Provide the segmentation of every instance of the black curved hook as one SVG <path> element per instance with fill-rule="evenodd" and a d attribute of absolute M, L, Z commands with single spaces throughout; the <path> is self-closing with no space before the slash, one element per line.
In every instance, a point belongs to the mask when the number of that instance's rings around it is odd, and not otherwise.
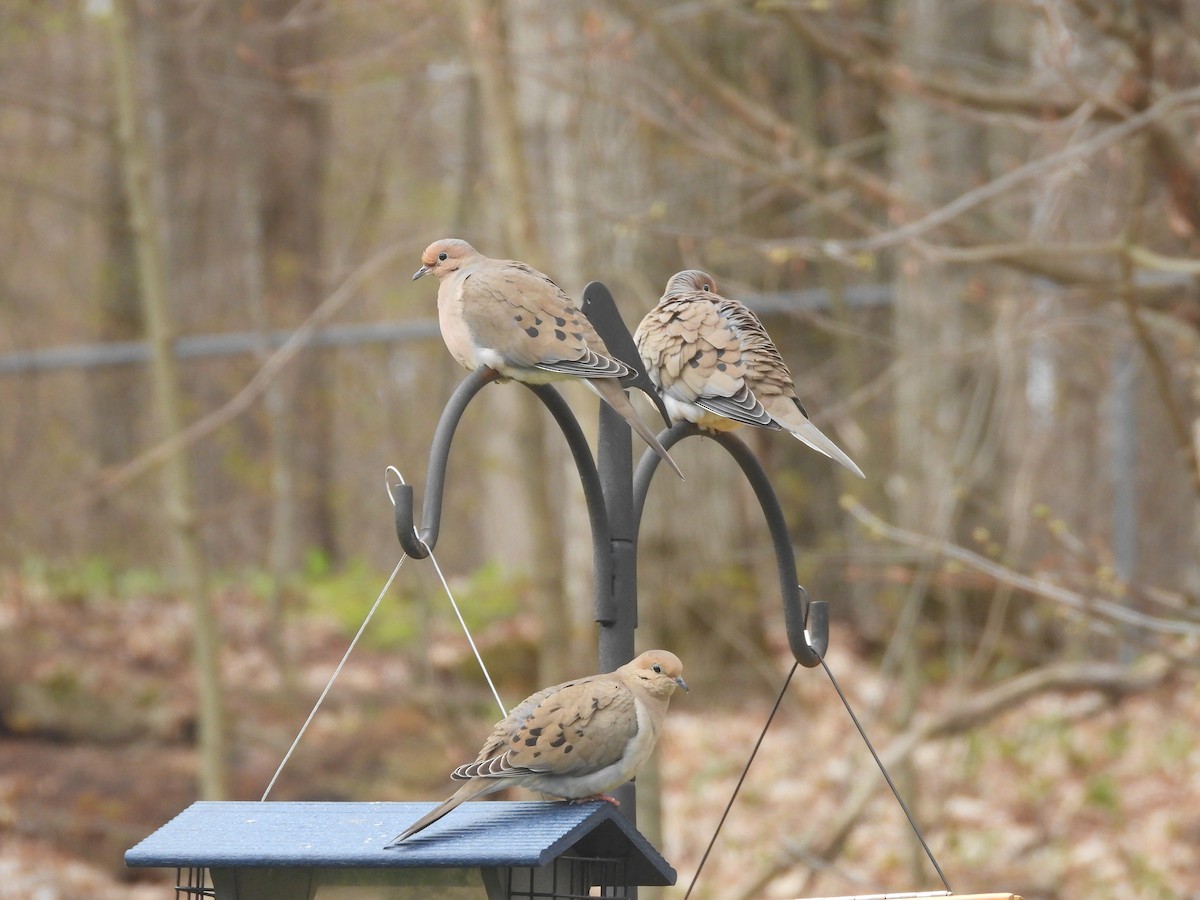
<path fill-rule="evenodd" d="M 458 386 L 447 403 L 439 420 L 431 445 L 422 518 L 423 527 L 419 535 L 414 523 L 414 486 L 407 484 L 396 485 L 393 489 L 395 527 L 400 544 L 407 555 L 415 559 L 425 558 L 436 543 L 439 534 L 446 467 L 451 443 L 458 424 L 467 405 L 482 388 L 499 377 L 499 373 L 489 368 L 482 368 L 469 374 Z"/>
<path fill-rule="evenodd" d="M 797 662 L 809 669 L 818 666 L 828 647 L 829 610 L 825 601 L 809 601 L 803 587 L 798 584 L 794 554 L 787 525 L 777 497 L 763 468 L 746 444 L 731 433 L 703 431 L 692 423 L 680 422 L 658 435 L 660 442 L 667 450 L 687 437 L 702 436 L 710 438 L 723 447 L 738 463 L 754 491 L 764 514 L 774 546 L 783 604 L 784 621 L 790 648 Z M 634 478 L 634 521 L 639 528 L 649 486 L 660 459 L 651 451 L 646 451 L 639 463 Z"/>
<path fill-rule="evenodd" d="M 414 493 L 412 485 L 402 484 L 393 488 L 395 526 L 398 539 L 405 553 L 416 559 L 425 558 L 436 544 L 440 529 L 446 471 L 450 447 L 458 424 L 468 404 L 482 388 L 499 377 L 495 370 L 484 367 L 469 374 L 458 386 L 447 403 L 437 426 L 431 446 L 422 516 L 422 527 L 419 534 L 414 522 Z M 611 587 L 613 580 L 609 525 L 601 480 L 587 440 L 576 418 L 561 395 L 550 385 L 525 385 L 546 406 L 566 438 L 583 486 L 593 538 L 594 573 L 596 588 L 596 621 L 609 625 L 615 618 Z"/>
<path fill-rule="evenodd" d="M 636 618 L 636 544 L 647 493 L 659 459 L 652 451 L 645 451 L 630 485 L 628 427 L 617 415 L 601 415 L 601 459 L 613 496 L 611 521 L 606 486 L 577 419 L 561 396 L 550 385 L 526 385 L 550 411 L 570 447 L 585 494 L 592 534 L 595 584 L 595 618 L 601 625 L 601 657 L 610 656 L 613 667 L 630 659 Z M 667 449 L 690 435 L 708 435 L 736 459 L 754 490 L 765 515 L 775 549 L 782 596 L 785 625 L 792 653 L 802 666 L 816 667 L 828 648 L 828 604 L 809 600 L 797 581 L 794 556 L 785 519 L 770 481 L 749 448 L 739 439 L 727 433 L 709 434 L 688 423 L 679 423 L 658 436 Z M 431 446 L 420 533 L 414 525 L 414 494 L 411 484 L 393 487 L 395 525 L 399 542 L 409 557 L 426 558 L 439 535 L 447 461 L 453 436 L 463 413 L 475 394 L 500 375 L 490 368 L 483 368 L 469 374 L 455 390 L 442 413 Z M 633 342 L 606 287 L 595 281 L 584 290 L 584 310 L 611 349 L 635 370 L 627 385 L 648 391 L 664 416 L 666 410 L 643 371 Z M 617 584 L 618 556 L 622 582 Z"/>

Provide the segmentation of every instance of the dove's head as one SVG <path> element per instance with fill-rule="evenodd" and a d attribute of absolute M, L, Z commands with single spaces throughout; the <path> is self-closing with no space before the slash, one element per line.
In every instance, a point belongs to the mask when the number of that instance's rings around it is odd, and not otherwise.
<path fill-rule="evenodd" d="M 714 278 L 703 270 L 689 269 L 680 272 L 671 277 L 668 282 L 663 297 L 667 297 L 686 292 L 706 292 L 716 294 L 717 289 Z"/>
<path fill-rule="evenodd" d="M 472 258 L 478 255 L 474 248 L 465 241 L 455 238 L 447 238 L 436 241 L 428 246 L 422 255 L 422 266 L 411 276 L 414 281 L 430 272 L 440 279 L 456 271 Z"/>
<path fill-rule="evenodd" d="M 686 693 L 688 687 L 682 676 L 682 663 L 674 654 L 664 650 L 651 650 L 642 654 L 624 666 L 619 670 L 626 680 L 634 684 L 638 684 L 653 696 L 666 698 L 671 696 L 677 688 L 682 688 Z"/>

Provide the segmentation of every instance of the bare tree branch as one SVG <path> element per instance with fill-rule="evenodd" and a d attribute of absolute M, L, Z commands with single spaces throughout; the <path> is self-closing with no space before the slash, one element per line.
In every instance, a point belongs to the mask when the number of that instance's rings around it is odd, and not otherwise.
<path fill-rule="evenodd" d="M 113 124 L 110 116 L 104 113 L 97 113 L 64 99 L 42 92 L 33 92 L 8 84 L 0 84 L 0 103 L 11 106 L 19 106 L 44 115 L 63 118 L 83 130 L 98 134 L 106 140 L 111 141 Z"/>
<path fill-rule="evenodd" d="M 874 251 L 915 239 L 938 227 L 946 224 L 972 209 L 1022 184 L 1064 165 L 1095 154 L 1133 135 L 1170 114 L 1200 102 L 1200 86 L 1167 97 L 1142 112 L 1100 132 L 1093 137 L 1025 164 L 979 187 L 966 191 L 947 204 L 899 228 L 862 240 L 824 242 L 832 255 Z"/>
<path fill-rule="evenodd" d="M 1194 492 L 1200 497 L 1200 468 L 1193 464 L 1197 459 L 1198 448 L 1193 442 L 1193 432 L 1175 396 L 1169 364 L 1160 351 L 1147 326 L 1142 311 L 1129 294 L 1123 297 L 1128 319 L 1136 339 L 1147 361 L 1153 377 L 1159 400 L 1165 412 Z"/>
<path fill-rule="evenodd" d="M 891 525 L 868 510 L 853 497 L 843 496 L 841 505 L 870 531 L 886 539 L 936 555 L 945 556 L 969 566 L 1003 583 L 1044 599 L 1051 600 L 1076 613 L 1084 615 L 1101 615 L 1111 620 L 1157 633 L 1200 637 L 1200 624 L 1180 619 L 1168 619 L 1148 615 L 1100 598 L 1089 597 L 1056 584 L 1043 577 L 1025 575 L 952 543 Z"/>
<path fill-rule="evenodd" d="M 839 41 L 826 31 L 816 26 L 809 15 L 790 9 L 783 9 L 782 17 L 792 30 L 822 55 L 835 61 L 853 77 L 865 79 L 888 91 L 911 91 L 950 101 L 973 109 L 1044 118 L 1049 114 L 1064 118 L 1074 115 L 1080 106 L 1080 100 L 1072 97 L 1057 97 L 1040 90 L 1021 87 L 996 86 L 970 81 L 940 78 L 893 63 L 883 57 L 871 53 L 868 47 L 860 43 L 851 46 Z M 1106 110 L 1107 118 L 1117 118 L 1114 113 Z"/>
<path fill-rule="evenodd" d="M 112 493 L 161 465 L 173 455 L 202 439 L 247 410 L 265 393 L 267 388 L 308 344 L 320 327 L 331 319 L 354 297 L 362 286 L 377 276 L 389 266 L 401 250 L 403 245 L 391 245 L 379 251 L 347 276 L 340 286 L 321 302 L 282 345 L 268 357 L 252 378 L 222 406 L 194 422 L 174 435 L 103 475 L 91 492 L 73 497 L 71 503 Z"/>
<path fill-rule="evenodd" d="M 793 146 L 797 151 L 798 161 L 803 168 L 830 183 L 851 185 L 865 196 L 883 203 L 896 203 L 900 200 L 885 179 L 857 165 L 830 155 L 779 115 L 721 77 L 696 53 L 667 28 L 656 14 L 654 6 L 634 0 L 610 0 L 624 16 L 650 34 L 663 55 L 678 69 L 685 74 L 702 94 L 721 103 L 723 107 L 767 141 L 767 147 L 782 152 Z"/>
<path fill-rule="evenodd" d="M 1145 269 L 1184 275 L 1200 276 L 1200 260 L 1166 256 L 1142 246 L 1134 245 L 1127 245 L 1123 249 L 1137 267 Z"/>

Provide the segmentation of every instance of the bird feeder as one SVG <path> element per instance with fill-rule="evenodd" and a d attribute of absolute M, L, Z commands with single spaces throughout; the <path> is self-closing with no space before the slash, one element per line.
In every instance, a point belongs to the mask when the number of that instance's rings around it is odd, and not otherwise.
<path fill-rule="evenodd" d="M 176 897 L 257 898 L 446 898 L 567 898 L 596 896 L 635 899 L 638 885 L 674 885 L 675 872 L 635 827 L 635 793 L 632 783 L 613 791 L 622 804 L 506 803 L 465 803 L 438 827 L 385 851 L 382 844 L 433 806 L 427 803 L 364 803 L 198 802 L 126 853 L 127 866 L 175 867 L 181 872 Z M 599 671 L 611 671 L 633 658 L 637 618 L 636 555 L 641 516 L 659 457 L 647 451 L 635 472 L 627 424 L 604 404 L 600 409 L 598 455 L 594 458 L 580 425 L 561 396 L 549 385 L 526 385 L 546 407 L 564 435 L 577 468 L 588 509 L 594 557 L 595 619 L 599 626 Z M 790 537 L 781 509 L 767 476 L 747 446 L 731 434 L 705 435 L 732 456 L 751 485 L 764 513 L 775 551 L 788 643 L 799 665 L 818 667 L 828 645 L 828 605 L 809 600 L 798 584 Z M 437 540 L 448 455 L 458 422 L 472 398 L 498 375 L 488 368 L 469 374 L 449 399 L 432 440 L 420 529 L 415 525 L 413 488 L 395 485 L 395 525 L 400 544 L 411 558 L 428 557 Z M 582 308 L 611 352 L 635 370 L 622 387 L 642 389 L 666 413 L 641 365 L 634 343 L 607 288 L 595 281 L 584 290 Z M 692 424 L 679 423 L 658 437 L 665 448 L 703 433 Z"/>
<path fill-rule="evenodd" d="M 674 885 L 676 873 L 635 827 L 635 789 L 631 783 L 615 790 L 622 808 L 606 803 L 581 804 L 513 802 L 464 803 L 440 826 L 386 851 L 381 848 L 395 833 L 433 807 L 427 803 L 197 802 L 126 853 L 126 864 L 133 867 L 175 867 L 179 872 L 176 897 L 257 898 L 447 898 L 553 898 L 590 897 L 636 898 L 638 885 Z M 526 385 L 545 405 L 565 437 L 577 467 L 588 508 L 594 554 L 595 617 L 599 627 L 599 670 L 612 671 L 632 658 L 637 617 L 636 546 L 641 514 L 658 458 L 649 452 L 634 473 L 628 425 L 606 406 L 601 406 L 598 458 L 594 458 L 580 425 L 561 396 L 550 385 Z M 765 514 L 776 552 L 789 643 L 799 663 L 817 666 L 828 642 L 828 614 L 824 602 L 810 602 L 797 582 L 791 544 L 780 506 L 762 469 L 743 442 L 724 433 L 713 438 L 734 457 L 753 486 Z M 483 368 L 469 375 L 449 399 L 432 440 L 421 530 L 415 528 L 412 486 L 395 486 L 395 524 L 401 546 L 413 559 L 428 556 L 437 540 L 448 455 L 457 424 L 470 400 L 497 375 Z M 622 386 L 642 389 L 666 413 L 641 365 L 633 341 L 607 288 L 595 281 L 584 290 L 582 308 L 612 352 L 635 370 Z M 693 425 L 678 424 L 660 437 L 667 447 L 700 432 Z"/>
<path fill-rule="evenodd" d="M 399 830 L 433 807 L 432 803 L 300 802 L 197 802 L 125 853 L 127 866 L 176 868 L 176 898 L 210 897 L 222 900 L 392 900 L 417 897 L 426 900 L 521 900 L 525 898 L 633 898 L 637 885 L 673 885 L 677 873 L 613 805 L 603 802 L 576 804 L 541 802 L 467 802 L 451 817 L 394 849 L 383 849 Z"/>

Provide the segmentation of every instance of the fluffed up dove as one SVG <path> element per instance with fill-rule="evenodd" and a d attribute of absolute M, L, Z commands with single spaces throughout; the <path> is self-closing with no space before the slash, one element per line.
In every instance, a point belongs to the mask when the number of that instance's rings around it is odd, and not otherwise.
<path fill-rule="evenodd" d="M 519 261 L 486 258 L 465 241 L 451 238 L 433 242 L 423 253 L 421 266 L 412 277 L 414 281 L 430 272 L 439 279 L 438 302 L 440 330 L 446 346 L 457 361 L 471 371 L 487 365 L 506 377 L 533 385 L 577 377 L 611 406 L 682 479 L 682 472 L 651 431 L 637 415 L 619 380 L 633 373 L 631 368 L 613 356 L 582 310 L 548 276 Z"/>
<path fill-rule="evenodd" d="M 644 318 L 635 332 L 635 343 L 652 382 L 657 386 L 673 421 L 688 421 L 714 431 L 729 431 L 743 424 L 771 429 L 784 429 L 812 448 L 838 462 L 860 477 L 865 477 L 857 464 L 813 424 L 796 394 L 792 375 L 758 317 L 744 304 L 717 294 L 714 278 L 701 270 L 684 270 L 671 278 L 659 303 Z"/>
<path fill-rule="evenodd" d="M 631 779 L 650 756 L 658 740 L 671 696 L 678 687 L 687 690 L 679 658 L 666 650 L 649 650 L 613 672 L 572 680 L 534 693 L 498 722 L 473 763 L 457 767 L 450 777 L 466 782 L 456 793 L 403 831 L 385 849 L 393 847 L 448 814 L 461 803 L 516 785 L 570 801 L 592 799 L 618 802 L 606 794 Z"/>

